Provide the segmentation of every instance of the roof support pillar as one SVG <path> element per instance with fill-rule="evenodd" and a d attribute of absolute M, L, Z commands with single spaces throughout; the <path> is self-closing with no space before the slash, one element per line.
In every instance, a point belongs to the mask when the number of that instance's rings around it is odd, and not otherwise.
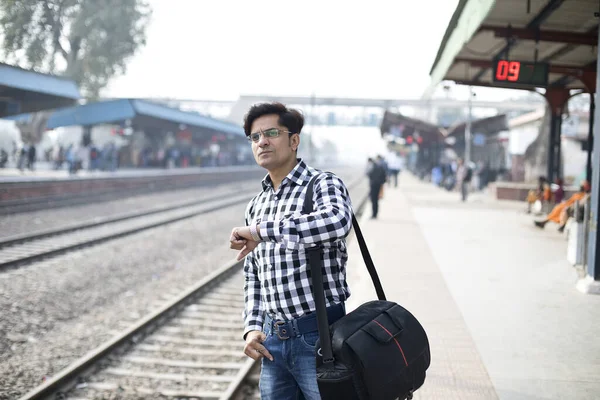
<path fill-rule="evenodd" d="M 585 70 L 580 73 L 581 74 L 576 75 L 572 75 L 577 77 L 584 85 L 588 93 L 590 93 L 593 95 L 596 91 L 596 78 L 597 72 L 595 71 L 591 71 Z"/>
<path fill-rule="evenodd" d="M 91 145 L 92 139 L 92 127 L 94 127 L 90 125 L 86 125 L 82 127 L 82 138 L 81 143 L 83 147 L 87 147 Z"/>
<path fill-rule="evenodd" d="M 569 89 L 561 88 L 551 88 L 546 89 L 545 96 L 551 111 L 551 115 L 549 141 L 547 165 L 547 178 L 551 183 L 557 178 L 561 177 L 561 140 L 562 118 L 564 108 L 570 97 Z"/>
<path fill-rule="evenodd" d="M 583 280 L 578 283 L 577 288 L 584 293 L 589 293 L 600 294 L 600 236 L 597 232 L 597 228 L 600 221 L 599 207 L 600 203 L 600 163 L 600 140 L 595 140 L 593 146 L 593 159 L 592 164 L 597 167 L 592 169 L 591 190 L 591 198 L 588 224 L 587 263 L 587 275 Z M 594 107 L 593 111 L 595 121 L 600 120 L 600 107 Z M 598 137 L 598 133 L 600 126 L 596 123 L 593 128 L 595 137 Z M 600 57 L 597 58 L 597 66 L 600 66 Z M 596 81 L 596 88 L 599 84 L 597 76 Z M 596 103 L 599 98 L 596 97 Z"/>
<path fill-rule="evenodd" d="M 591 183 L 592 177 L 592 153 L 594 138 L 593 136 L 595 115 L 595 102 L 594 93 L 590 93 L 590 98 L 589 124 L 587 144 L 587 152 L 586 175 L 586 180 Z"/>

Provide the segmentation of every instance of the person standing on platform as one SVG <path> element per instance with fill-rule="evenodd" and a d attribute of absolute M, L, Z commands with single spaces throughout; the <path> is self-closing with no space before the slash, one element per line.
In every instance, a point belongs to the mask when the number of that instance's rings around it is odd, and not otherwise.
<path fill-rule="evenodd" d="M 401 170 L 401 160 L 397 152 L 391 152 L 388 157 L 387 161 L 389 172 L 389 181 L 390 187 L 392 184 L 392 177 L 394 182 L 394 187 L 398 187 L 398 176 Z"/>
<path fill-rule="evenodd" d="M 27 168 L 31 170 L 32 172 L 35 168 L 36 156 L 36 148 L 33 142 L 31 142 L 28 148 L 27 157 Z"/>
<path fill-rule="evenodd" d="M 376 161 L 369 157 L 368 162 L 367 171 L 367 175 L 369 179 L 369 184 L 370 188 L 369 195 L 372 206 L 372 214 L 371 218 L 376 220 L 378 213 L 379 208 L 378 205 L 381 189 L 386 181 L 386 172 L 384 168 L 380 163 Z"/>
<path fill-rule="evenodd" d="M 376 162 L 382 167 L 385 173 L 386 178 L 385 180 L 387 181 L 389 173 L 389 168 L 388 163 L 385 158 L 381 155 L 378 155 L 377 158 Z"/>
<path fill-rule="evenodd" d="M 469 191 L 469 188 L 472 176 L 472 168 L 466 165 L 463 160 L 459 158 L 457 161 L 457 169 L 456 174 L 457 180 L 461 193 L 461 198 L 464 203 L 467 199 Z"/>
<path fill-rule="evenodd" d="M 327 311 L 330 325 L 345 314 L 345 301 L 350 295 L 346 279 L 347 248 L 345 239 L 352 226 L 352 208 L 349 193 L 343 181 L 332 173 L 323 173 L 309 166 L 297 156 L 304 119 L 301 113 L 280 103 L 261 103 L 251 107 L 244 120 L 244 130 L 251 143 L 253 155 L 258 164 L 269 172 L 262 181 L 262 189 L 248 204 L 245 214 L 246 225 L 233 228 L 230 238 L 230 249 L 240 250 L 237 260 L 244 258 L 245 294 L 244 325 L 245 354 L 255 360 L 263 359 L 259 386 L 262 399 L 320 399 L 316 376 L 316 341 L 319 337 L 316 316 L 316 309 L 308 275 L 310 270 L 305 249 L 316 246 L 322 247 L 324 264 L 323 274 Z M 314 212 L 306 215 L 301 212 L 308 183 L 314 175 Z"/>

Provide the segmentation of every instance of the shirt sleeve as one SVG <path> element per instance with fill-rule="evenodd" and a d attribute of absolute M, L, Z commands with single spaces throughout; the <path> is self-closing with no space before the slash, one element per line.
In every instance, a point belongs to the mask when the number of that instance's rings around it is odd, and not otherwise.
<path fill-rule="evenodd" d="M 244 326 L 243 338 L 245 339 L 247 333 L 254 330 L 262 330 L 263 320 L 263 312 L 261 298 L 261 285 L 258 274 L 258 269 L 253 252 L 250 252 L 246 257 L 244 263 L 244 293 L 245 307 L 243 312 Z M 253 199 L 246 208 L 245 217 L 247 227 L 252 219 L 252 212 L 255 199 Z"/>
<path fill-rule="evenodd" d="M 333 174 L 326 173 L 315 180 L 313 198 L 315 211 L 309 214 L 296 215 L 278 220 L 262 221 L 259 225 L 261 235 L 265 241 L 279 242 L 287 246 L 295 247 L 297 245 L 312 245 L 344 238 L 348 235 L 352 226 L 352 218 L 353 212 L 349 193 L 342 180 Z"/>
<path fill-rule="evenodd" d="M 244 264 L 244 276 L 245 280 L 244 287 L 244 292 L 245 308 L 243 312 L 244 326 L 245 326 L 243 334 L 244 340 L 247 333 L 254 330 L 262 330 L 263 320 L 263 309 L 261 299 L 261 284 L 258 275 L 258 269 L 252 252 L 246 256 Z"/>

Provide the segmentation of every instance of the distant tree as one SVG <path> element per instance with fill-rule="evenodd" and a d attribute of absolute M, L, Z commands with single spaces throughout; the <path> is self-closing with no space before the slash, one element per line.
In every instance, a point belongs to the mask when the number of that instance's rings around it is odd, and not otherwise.
<path fill-rule="evenodd" d="M 45 131 L 47 122 L 50 116 L 51 112 L 47 111 L 39 111 L 41 112 L 31 113 L 27 121 L 20 121 L 16 122 L 16 125 L 19 130 L 21 134 L 21 139 L 23 143 L 30 144 L 36 144 L 40 142 Z"/>
<path fill-rule="evenodd" d="M 139 47 L 145 45 L 146 27 L 151 15 L 151 9 L 145 0 L 0 0 L 0 28 L 5 56 L 8 61 L 43 72 L 59 74 L 75 80 L 80 86 L 84 95 L 89 99 L 97 98 L 101 89 L 106 86 L 112 77 L 125 72 L 127 59 L 132 56 Z"/>

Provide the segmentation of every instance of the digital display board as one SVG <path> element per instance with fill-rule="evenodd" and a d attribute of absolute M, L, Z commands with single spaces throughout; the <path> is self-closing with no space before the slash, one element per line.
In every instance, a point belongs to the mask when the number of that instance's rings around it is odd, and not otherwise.
<path fill-rule="evenodd" d="M 493 78 L 494 82 L 509 83 L 514 84 L 546 87 L 548 82 L 549 67 L 547 63 L 539 62 L 537 63 L 512 60 L 496 60 L 494 65 Z"/>

